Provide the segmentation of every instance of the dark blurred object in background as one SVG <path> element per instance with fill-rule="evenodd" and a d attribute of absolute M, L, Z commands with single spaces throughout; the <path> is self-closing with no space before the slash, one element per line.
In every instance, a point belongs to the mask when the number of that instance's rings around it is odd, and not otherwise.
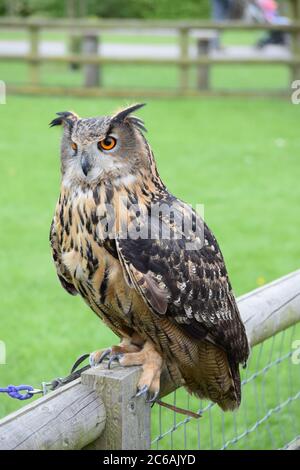
<path fill-rule="evenodd" d="M 247 0 L 211 0 L 211 12 L 212 20 L 217 22 L 231 20 L 237 20 L 243 18 L 246 6 L 247 6 Z M 220 35 L 217 36 L 219 37 L 213 41 L 213 47 L 220 50 Z"/>
<path fill-rule="evenodd" d="M 216 21 L 225 21 L 231 19 L 237 20 L 243 18 L 246 6 L 247 6 L 247 0 L 211 0 L 212 15 L 212 19 Z"/>
<path fill-rule="evenodd" d="M 230 19 L 236 20 L 240 20 L 244 18 L 245 10 L 247 6 L 248 2 L 247 0 L 235 0 L 231 2 L 230 11 Z"/>
<path fill-rule="evenodd" d="M 216 22 L 219 22 L 229 20 L 230 16 L 230 11 L 233 0 L 211 0 L 211 6 L 212 20 Z M 212 41 L 212 47 L 216 49 L 221 49 L 220 37 L 220 33 L 218 33 L 218 37 Z"/>
<path fill-rule="evenodd" d="M 212 19 L 215 21 L 224 21 L 229 19 L 230 17 L 230 13 L 231 5 L 233 2 L 233 0 L 212 0 Z"/>
<path fill-rule="evenodd" d="M 260 23 L 281 24 L 288 24 L 289 20 L 285 17 L 280 15 L 278 3 L 274 0 L 257 0 L 249 2 L 247 14 L 247 18 Z M 261 49 L 268 45 L 287 45 L 288 39 L 288 35 L 283 32 L 274 30 L 276 31 L 269 31 L 257 42 L 256 46 Z"/>

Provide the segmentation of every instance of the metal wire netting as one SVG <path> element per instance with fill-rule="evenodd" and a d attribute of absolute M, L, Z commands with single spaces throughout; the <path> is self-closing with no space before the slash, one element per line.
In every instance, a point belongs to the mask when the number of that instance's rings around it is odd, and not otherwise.
<path fill-rule="evenodd" d="M 191 418 L 159 406 L 155 407 L 152 414 L 152 449 L 223 449 L 284 449 L 291 442 L 297 439 L 300 433 L 300 364 L 294 358 L 296 340 L 300 340 L 300 323 L 273 336 L 253 349 L 246 370 L 242 371 L 242 403 L 239 410 L 233 413 L 221 411 L 217 405 L 191 397 L 182 388 L 166 397 L 164 401 L 179 407 L 202 413 L 202 417 L 198 419 Z"/>

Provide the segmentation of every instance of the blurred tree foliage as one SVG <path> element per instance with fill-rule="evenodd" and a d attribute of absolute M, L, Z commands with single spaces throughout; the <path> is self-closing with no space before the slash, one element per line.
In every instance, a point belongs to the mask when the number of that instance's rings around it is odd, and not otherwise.
<path fill-rule="evenodd" d="M 174 19 L 197 18 L 205 18 L 209 16 L 210 12 L 210 0 L 109 0 L 72 0 L 79 15 L 83 10 L 87 16 L 107 18 L 167 18 Z M 59 0 L 0 0 L 0 15 L 9 14 L 21 16 L 47 16 L 60 17 L 67 16 L 68 8 L 68 0 L 63 1 Z"/>
<path fill-rule="evenodd" d="M 174 19 L 193 18 L 201 18 L 209 16 L 210 4 L 210 0 L 123 0 L 102 0 L 100 1 L 94 0 L 90 2 L 91 6 L 97 16 L 109 18 L 109 17 L 130 18 L 170 18 Z"/>
<path fill-rule="evenodd" d="M 66 1 L 52 0 L 41 0 L 43 1 L 35 0 L 0 0 L 0 15 L 7 14 L 18 16 L 23 16 L 23 17 L 35 15 L 38 16 L 65 16 L 66 12 L 66 6 L 65 8 Z"/>

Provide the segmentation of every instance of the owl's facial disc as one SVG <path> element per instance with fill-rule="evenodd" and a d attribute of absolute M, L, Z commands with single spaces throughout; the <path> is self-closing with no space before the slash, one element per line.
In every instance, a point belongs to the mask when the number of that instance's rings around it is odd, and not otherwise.
<path fill-rule="evenodd" d="M 135 117 L 129 116 L 132 111 L 138 109 L 142 105 L 137 105 L 122 111 L 111 117 L 107 116 L 96 118 L 79 119 L 77 115 L 72 121 L 64 122 L 64 131 L 61 152 L 63 184 L 68 186 L 91 185 L 100 184 L 106 180 L 118 184 L 128 184 L 134 180 L 143 167 L 149 166 L 147 144 L 141 132 L 144 128 L 141 120 Z"/>
<path fill-rule="evenodd" d="M 64 159 L 65 165 L 63 180 L 68 186 L 73 182 L 77 184 L 81 182 L 84 184 L 94 184 L 106 180 L 113 180 L 121 175 L 125 175 L 131 172 L 131 160 L 128 153 L 127 136 L 116 128 L 106 134 L 100 134 L 89 139 L 80 139 L 77 133 L 72 134 L 68 144 L 68 148 L 67 158 Z"/>
<path fill-rule="evenodd" d="M 94 159 L 93 154 L 95 150 L 92 145 L 90 152 L 83 150 L 81 154 L 81 159 L 80 161 L 82 170 L 85 176 L 85 177 L 89 178 L 89 174 L 93 169 L 94 167 L 98 167 L 99 171 L 105 169 L 105 166 L 100 163 L 102 162 L 97 162 L 97 155 Z M 97 143 L 97 147 L 100 153 L 108 154 L 116 147 L 117 143 L 117 139 L 112 135 L 108 135 L 103 139 L 99 140 Z M 103 158 L 103 155 L 100 155 L 100 158 Z"/>

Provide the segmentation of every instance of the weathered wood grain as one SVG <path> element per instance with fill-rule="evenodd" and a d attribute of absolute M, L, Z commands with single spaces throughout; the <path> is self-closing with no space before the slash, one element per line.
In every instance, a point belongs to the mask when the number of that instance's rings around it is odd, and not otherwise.
<path fill-rule="evenodd" d="M 300 269 L 290 274 L 238 298 L 238 304 L 241 315 L 245 325 L 250 344 L 254 346 L 264 341 L 280 331 L 282 331 L 300 321 Z"/>
<path fill-rule="evenodd" d="M 107 414 L 106 425 L 104 431 L 101 435 L 94 443 L 87 447 L 89 449 L 109 449 L 113 450 L 122 449 L 133 450 L 150 448 L 150 405 L 146 403 L 143 397 L 135 398 L 137 387 L 137 383 L 141 373 L 141 368 L 137 367 L 123 368 L 115 365 L 111 370 L 107 370 L 107 365 L 105 365 L 86 371 L 82 376 L 82 383 L 96 390 L 103 400 Z"/>
<path fill-rule="evenodd" d="M 0 421 L 0 450 L 55 450 L 80 449 L 97 439 L 104 429 L 106 417 L 105 408 L 101 397 L 97 392 L 82 384 L 80 379 L 37 400 L 5 418 Z"/>
<path fill-rule="evenodd" d="M 300 450 L 300 437 L 298 437 L 285 447 L 285 450 Z"/>

